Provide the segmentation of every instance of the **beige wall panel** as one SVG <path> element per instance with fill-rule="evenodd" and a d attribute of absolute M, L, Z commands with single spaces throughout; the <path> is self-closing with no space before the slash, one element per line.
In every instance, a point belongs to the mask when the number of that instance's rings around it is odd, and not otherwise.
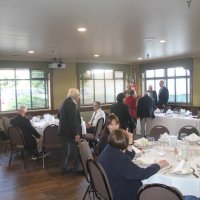
<path fill-rule="evenodd" d="M 55 69 L 53 72 L 53 93 L 54 109 L 59 109 L 62 102 L 65 98 L 69 89 L 73 87 L 73 88 L 77 88 L 77 82 L 76 69 L 76 65 L 75 63 L 73 64 L 67 65 L 66 69 Z"/>
<path fill-rule="evenodd" d="M 200 57 L 196 58 L 194 58 L 193 63 L 193 82 L 192 86 L 193 90 L 193 106 L 200 106 Z"/>

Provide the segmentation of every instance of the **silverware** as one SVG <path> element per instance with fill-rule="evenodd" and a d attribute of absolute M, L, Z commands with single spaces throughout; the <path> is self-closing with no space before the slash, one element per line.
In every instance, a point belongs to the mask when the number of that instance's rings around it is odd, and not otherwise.
<path fill-rule="evenodd" d="M 192 173 L 196 178 L 200 178 L 199 177 L 195 172 L 195 169 L 194 168 L 190 168 L 194 171 Z"/>
<path fill-rule="evenodd" d="M 164 169 L 163 174 L 165 174 L 170 170 L 172 169 L 170 168 L 174 167 L 172 165 L 170 166 L 165 170 Z"/>

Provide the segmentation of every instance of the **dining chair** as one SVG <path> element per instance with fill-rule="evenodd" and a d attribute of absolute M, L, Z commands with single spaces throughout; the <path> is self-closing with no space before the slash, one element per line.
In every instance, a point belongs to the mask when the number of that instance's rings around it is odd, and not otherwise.
<path fill-rule="evenodd" d="M 169 131 L 165 126 L 157 125 L 158 126 L 154 126 L 151 130 L 150 133 L 150 137 L 155 137 L 153 138 L 157 141 L 159 139 L 160 135 L 164 133 L 168 133 L 169 135 Z"/>
<path fill-rule="evenodd" d="M 172 187 L 162 184 L 154 183 L 156 184 L 151 184 L 143 185 L 139 190 L 137 196 L 138 200 L 161 200 L 159 199 L 166 200 L 183 200 L 184 198 L 181 192 L 176 188 Z"/>
<path fill-rule="evenodd" d="M 52 125 L 48 125 L 44 130 L 43 135 L 43 144 L 42 151 L 43 157 L 42 155 L 43 163 L 43 168 L 45 168 L 45 159 L 47 151 L 51 151 L 61 149 L 61 143 L 60 139 L 58 135 L 58 126 L 54 124 L 50 124 Z"/>
<path fill-rule="evenodd" d="M 22 131 L 21 130 L 19 127 L 16 127 L 11 125 L 10 127 L 9 125 L 7 132 L 8 130 L 8 135 L 10 140 L 11 148 L 11 153 L 9 161 L 9 167 L 10 167 L 12 159 L 13 154 L 18 153 L 16 152 L 21 152 L 21 155 L 23 160 L 24 166 L 24 170 L 26 167 L 26 157 L 25 142 Z"/>
<path fill-rule="evenodd" d="M 89 184 L 84 195 L 83 200 L 87 198 L 86 197 L 89 192 L 90 195 L 90 192 L 94 192 L 94 190 L 91 183 L 89 171 L 88 166 L 88 160 L 93 160 L 93 158 L 91 150 L 88 143 L 85 139 L 81 139 L 79 142 L 79 148 L 80 156 L 84 172 L 84 173 L 86 180 Z"/>
<path fill-rule="evenodd" d="M 187 125 L 183 127 L 179 130 L 178 135 L 178 139 L 182 139 L 180 138 L 181 134 L 182 133 L 186 133 L 188 135 L 192 134 L 193 133 L 194 133 L 199 136 L 200 136 L 200 134 L 198 130 L 193 126 L 189 125 Z"/>
<path fill-rule="evenodd" d="M 103 168 L 100 164 L 93 160 L 88 160 L 88 166 L 91 179 L 92 184 L 94 189 L 94 191 L 99 198 L 100 199 L 102 198 L 106 200 L 112 200 L 113 198 L 112 192 L 110 186 L 107 176 Z"/>
<path fill-rule="evenodd" d="M 92 133 L 83 134 L 82 137 L 84 139 L 85 139 L 93 144 L 93 147 L 97 142 L 98 140 L 100 135 L 103 128 L 104 122 L 104 118 L 100 118 L 97 123 L 96 127 L 95 128 L 94 134 Z"/>
<path fill-rule="evenodd" d="M 3 125 L 5 133 L 1 140 L 1 146 L 3 147 L 4 145 L 5 149 L 4 147 L 4 152 L 6 152 L 8 148 L 10 143 L 8 133 L 8 128 L 10 125 L 10 118 L 6 117 L 3 117 L 2 120 L 3 121 Z"/>

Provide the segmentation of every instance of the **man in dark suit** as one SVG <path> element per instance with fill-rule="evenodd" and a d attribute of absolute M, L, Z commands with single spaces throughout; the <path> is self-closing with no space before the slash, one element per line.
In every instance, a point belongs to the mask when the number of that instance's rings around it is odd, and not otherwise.
<path fill-rule="evenodd" d="M 164 85 L 164 81 L 162 80 L 161 79 L 159 83 L 160 87 L 160 88 L 158 96 L 158 108 L 159 108 L 161 109 L 166 107 L 168 103 L 169 96 L 169 92 L 168 90 Z"/>
<path fill-rule="evenodd" d="M 151 125 L 153 117 L 154 119 L 155 117 L 153 107 L 154 103 L 152 98 L 150 97 L 148 92 L 145 92 L 144 96 L 139 99 L 138 102 L 137 113 L 137 117 L 140 118 L 141 130 L 141 134 L 142 136 L 149 135 L 149 133 L 146 133 L 146 130 L 147 130 L 151 129 L 148 127 Z M 145 131 L 145 126 L 146 124 L 146 129 Z"/>
<path fill-rule="evenodd" d="M 74 88 L 70 88 L 72 89 L 69 89 L 67 97 L 62 104 L 59 113 L 59 136 L 61 136 L 62 152 L 62 169 L 61 173 L 63 174 L 71 172 L 76 173 L 80 173 L 80 161 L 78 147 L 78 143 L 80 139 L 81 131 L 81 122 L 80 113 L 78 109 L 77 104 L 80 98 L 79 90 Z M 71 158 L 70 160 L 68 159 Z"/>
<path fill-rule="evenodd" d="M 153 89 L 152 85 L 149 85 L 148 88 L 148 92 L 150 96 L 154 101 L 154 111 L 156 109 L 157 105 L 157 92 L 154 90 Z"/>
<path fill-rule="evenodd" d="M 27 107 L 25 106 L 20 106 L 18 113 L 15 117 L 10 120 L 10 124 L 14 126 L 16 126 L 20 128 L 23 134 L 25 142 L 25 149 L 26 149 L 31 152 L 41 152 L 42 150 L 42 137 L 35 129 L 31 124 L 30 120 L 25 117 L 25 115 L 27 111 Z M 35 154 L 36 156 L 36 153 Z"/>
<path fill-rule="evenodd" d="M 124 93 L 119 93 L 117 96 L 117 103 L 116 103 L 112 105 L 111 106 L 111 113 L 114 113 L 119 119 L 120 123 L 120 127 L 125 130 L 128 128 L 130 129 L 130 128 L 134 127 L 134 120 L 132 119 L 128 105 L 127 105 L 124 103 L 125 95 Z M 131 132 L 133 131 L 131 130 L 130 130 Z"/>

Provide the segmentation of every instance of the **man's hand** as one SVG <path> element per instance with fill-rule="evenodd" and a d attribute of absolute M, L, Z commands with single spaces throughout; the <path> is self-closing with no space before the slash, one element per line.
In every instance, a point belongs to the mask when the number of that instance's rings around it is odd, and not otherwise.
<path fill-rule="evenodd" d="M 80 135 L 76 135 L 75 137 L 75 141 L 78 142 L 79 142 L 80 138 Z"/>

